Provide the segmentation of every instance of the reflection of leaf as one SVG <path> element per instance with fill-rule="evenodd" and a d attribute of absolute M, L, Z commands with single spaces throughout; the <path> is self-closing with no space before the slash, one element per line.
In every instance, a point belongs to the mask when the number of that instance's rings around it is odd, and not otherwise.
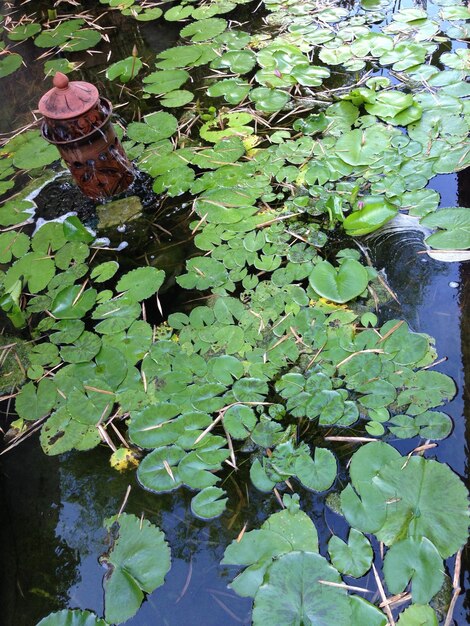
<path fill-rule="evenodd" d="M 164 538 L 163 532 L 147 520 L 142 520 L 130 514 L 122 514 L 114 518 L 108 518 L 105 523 L 110 532 L 117 535 L 111 550 L 103 560 L 110 568 L 104 579 L 105 599 L 105 619 L 111 623 L 121 623 L 133 616 L 139 608 L 144 597 L 144 593 L 150 593 L 163 584 L 166 575 L 170 568 L 170 550 Z"/>
<path fill-rule="evenodd" d="M 266 581 L 259 589 L 254 599 L 253 626 L 263 626 L 267 624 L 274 626 L 296 626 L 300 624 L 311 624 L 320 623 L 324 626 L 346 626 L 351 624 L 351 608 L 346 590 L 336 587 L 326 585 L 319 581 L 341 583 L 341 579 L 337 571 L 319 554 L 304 552 L 293 552 L 281 556 L 269 568 Z"/>

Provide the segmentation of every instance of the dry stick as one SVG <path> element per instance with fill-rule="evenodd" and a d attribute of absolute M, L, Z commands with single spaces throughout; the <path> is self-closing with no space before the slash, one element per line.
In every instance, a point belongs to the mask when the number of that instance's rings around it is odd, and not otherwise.
<path fill-rule="evenodd" d="M 404 320 L 401 320 L 395 324 L 379 341 L 378 343 L 380 343 L 384 341 L 392 334 L 401 327 L 401 326 L 404 322 Z"/>
<path fill-rule="evenodd" d="M 239 470 L 236 463 L 236 459 L 233 445 L 232 440 L 229 433 L 226 428 L 223 422 L 222 423 L 227 440 L 228 447 L 230 452 L 231 465 L 235 470 Z"/>
<path fill-rule="evenodd" d="M 39 429 L 43 422 L 47 419 L 48 415 L 47 415 L 35 422 L 33 426 L 28 430 L 24 433 L 18 436 L 13 442 L 13 443 L 0 453 L 2 455 L 9 451 L 23 441 L 33 434 Z"/>
<path fill-rule="evenodd" d="M 211 595 L 214 601 L 229 615 L 236 621 L 240 623 L 246 623 L 241 619 L 232 611 L 220 600 L 214 595 L 211 592 Z"/>
<path fill-rule="evenodd" d="M 102 439 L 113 451 L 114 452 L 118 451 L 116 447 L 105 430 L 101 424 L 97 424 L 97 428 Z"/>
<path fill-rule="evenodd" d="M 131 485 L 129 484 L 127 488 L 126 493 L 125 495 L 117 516 L 117 518 L 119 518 L 121 514 L 122 514 L 127 503 L 127 501 L 131 491 Z"/>
<path fill-rule="evenodd" d="M 114 431 L 116 435 L 122 443 L 125 448 L 129 449 L 130 447 L 129 445 L 118 429 L 112 421 L 107 423 L 110 424 Z"/>
<path fill-rule="evenodd" d="M 402 604 L 411 600 L 411 593 L 407 592 L 403 592 L 399 594 L 398 594 L 387 599 L 386 602 L 381 602 L 379 605 L 380 608 L 384 608 L 387 605 L 391 606 L 392 605 Z"/>
<path fill-rule="evenodd" d="M 352 591 L 356 591 L 364 593 L 373 593 L 373 591 L 366 588 L 348 585 L 343 583 L 336 583 L 331 581 L 319 580 L 318 581 L 319 583 L 328 586 L 337 587 L 335 588 L 340 588 Z"/>
<path fill-rule="evenodd" d="M 368 353 L 374 353 L 383 354 L 385 350 L 381 349 L 366 349 L 351 354 L 336 365 L 336 368 L 338 368 L 346 363 L 354 357 L 361 354 Z"/>
<path fill-rule="evenodd" d="M 186 592 L 189 586 L 192 576 L 192 568 L 193 570 L 192 561 L 192 556 L 191 554 L 189 563 L 188 574 L 185 583 L 180 594 L 176 600 L 175 603 L 176 605 L 182 599 Z"/>
<path fill-rule="evenodd" d="M 376 439 L 374 438 L 362 437 L 357 437 L 337 436 L 328 436 L 324 438 L 325 440 L 343 442 L 369 442 L 376 441 Z"/>
<path fill-rule="evenodd" d="M 445 621 L 444 626 L 450 626 L 453 619 L 453 614 L 458 597 L 461 591 L 459 580 L 460 576 L 461 565 L 461 561 L 462 549 L 460 549 L 456 557 L 453 581 L 453 586 L 454 590 Z"/>
<path fill-rule="evenodd" d="M 396 626 L 390 607 L 387 602 L 387 600 L 381 581 L 376 568 L 374 564 L 372 564 L 372 567 L 379 593 L 384 604 L 384 609 L 387 615 L 389 622 L 390 626 Z"/>

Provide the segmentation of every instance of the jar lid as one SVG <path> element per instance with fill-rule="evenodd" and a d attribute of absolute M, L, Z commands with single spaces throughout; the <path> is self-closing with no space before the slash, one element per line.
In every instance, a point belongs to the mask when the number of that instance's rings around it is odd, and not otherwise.
<path fill-rule="evenodd" d="M 99 94 L 97 88 L 93 85 L 89 83 L 80 81 L 69 81 L 68 77 L 61 72 L 57 72 L 54 77 L 53 82 L 54 88 L 50 90 L 40 98 L 38 107 L 41 114 L 46 117 L 52 119 L 68 119 L 80 116 L 90 110 L 99 101 Z"/>

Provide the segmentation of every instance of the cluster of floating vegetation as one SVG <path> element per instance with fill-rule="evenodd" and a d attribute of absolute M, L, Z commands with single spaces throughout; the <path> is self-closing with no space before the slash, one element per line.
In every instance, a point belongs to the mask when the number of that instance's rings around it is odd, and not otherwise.
<path fill-rule="evenodd" d="M 149 263 L 123 273 L 109 249 L 104 249 L 75 216 L 46 224 L 31 234 L 35 203 L 28 187 L 0 207 L 0 306 L 12 325 L 31 342 L 16 361 L 11 358 L 20 340 L 9 339 L 3 353 L 13 369 L 18 360 L 25 380 L 2 378 L 4 392 L 14 394 L 18 440 L 39 428 L 42 448 L 51 455 L 109 444 L 114 465 L 136 464 L 140 485 L 157 495 L 184 487 L 195 492 L 191 505 L 193 514 L 206 521 L 223 514 L 231 502 L 220 483 L 226 466 L 237 472 L 240 458 L 249 459 L 252 487 L 277 498 L 283 510 L 270 516 L 259 529 L 244 531 L 226 550 L 223 562 L 246 568 L 230 584 L 238 595 L 253 598 L 253 624 L 291 625 L 321 623 L 334 626 L 438 625 L 438 615 L 430 604 L 444 583 L 445 560 L 459 552 L 467 537 L 467 502 L 465 486 L 449 467 L 425 455 L 453 430 L 450 416 L 437 409 L 457 393 L 453 380 L 431 368 L 437 357 L 431 337 L 411 330 L 403 319 L 380 324 L 374 309 L 390 293 L 382 275 L 367 263 L 354 240 L 379 228 L 403 212 L 433 231 L 426 243 L 443 255 L 457 251 L 464 259 L 470 246 L 470 209 L 455 207 L 439 209 L 439 193 L 425 187 L 435 175 L 460 171 L 469 165 L 468 48 L 449 44 L 468 39 L 468 8 L 452 0 L 392 12 L 388 2 L 366 1 L 345 7 L 336 2 L 266 1 L 257 31 L 235 21 L 242 1 L 185 2 L 172 6 L 129 0 L 99 0 L 131 19 L 183 22 L 179 44 L 158 54 L 150 71 L 137 52 L 107 67 L 107 79 L 140 86 L 155 111 L 127 125 L 122 144 L 139 169 L 153 178 L 153 192 L 192 203 L 191 231 L 198 252 L 175 279 L 180 288 L 204 293 L 205 304 L 171 314 L 157 327 L 147 321 L 146 310 L 160 308 L 159 291 L 165 287 L 165 271 Z M 112 544 L 106 558 L 104 619 L 82 610 L 65 610 L 42 619 L 41 626 L 102 626 L 124 622 L 136 614 L 145 595 L 163 584 L 170 565 L 170 549 L 158 527 L 124 512 L 106 521 Z M 0 57 L 0 78 L 16 71 L 23 61 L 13 44 L 33 37 L 35 46 L 63 54 L 44 63 L 45 72 L 73 72 L 77 66 L 62 55 L 93 48 L 107 34 L 85 15 L 67 20 L 53 14 L 45 25 L 32 18 L 16 19 L 4 19 L 7 42 Z M 33 178 L 58 156 L 35 129 L 16 134 L 0 150 L 0 193 L 11 191 L 18 171 L 28 170 Z M 319 553 L 316 525 L 300 507 L 299 496 L 281 493 L 298 485 L 320 494 L 351 528 L 346 542 L 333 534 L 325 554 Z M 342 489 L 332 442 L 339 438 L 353 443 L 348 485 Z M 374 606 L 351 580 L 373 570 L 379 599 Z M 386 441 L 414 439 L 411 453 L 404 457 Z M 448 626 L 459 589 L 455 581 L 454 596 L 441 620 Z"/>

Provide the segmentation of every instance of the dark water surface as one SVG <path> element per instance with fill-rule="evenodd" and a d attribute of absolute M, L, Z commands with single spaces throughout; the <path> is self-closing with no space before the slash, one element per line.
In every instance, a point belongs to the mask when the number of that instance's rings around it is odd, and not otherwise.
<path fill-rule="evenodd" d="M 51 611 L 67 607 L 89 609 L 103 615 L 102 568 L 97 558 L 107 550 L 103 519 L 119 510 L 129 485 L 131 489 L 126 511 L 148 519 L 163 529 L 172 551 L 172 566 L 164 585 L 147 599 L 136 617 L 128 622 L 129 626 L 231 626 L 251 623 L 251 601 L 237 596 L 226 587 L 237 569 L 219 565 L 224 549 L 238 534 L 246 522 L 249 529 L 257 528 L 278 506 L 250 488 L 248 495 L 249 476 L 242 470 L 236 478 L 227 473 L 225 484 L 232 507 L 219 519 L 206 524 L 193 518 L 190 509 L 191 492 L 184 491 L 157 497 L 140 488 L 132 472 L 121 475 L 109 467 L 109 450 L 100 449 L 85 453 L 69 453 L 58 458 L 45 456 L 34 436 L 0 458 L 0 626 L 32 626 Z M 459 394 L 444 409 L 454 420 L 454 431 L 435 451 L 436 458 L 449 464 L 464 480 L 468 479 L 468 422 L 470 418 L 470 264 L 443 264 L 418 253 L 424 249 L 417 233 L 403 233 L 378 240 L 371 247 L 371 254 L 378 269 L 384 268 L 390 284 L 398 296 L 399 304 L 392 301 L 381 309 L 381 318 L 403 317 L 414 330 L 435 336 L 438 355 L 447 359 L 435 368 L 451 376 L 457 384 Z M 0 133 L 31 121 L 31 111 L 48 85 L 44 82 L 41 65 L 34 70 L 38 49 L 26 42 L 24 56 L 30 65 L 2 83 L 7 95 L 1 106 Z M 129 55 L 135 42 L 140 46 L 139 54 L 151 56 L 174 43 L 179 28 L 169 24 L 143 25 L 128 19 L 121 21 L 119 12 L 113 12 L 117 30 L 112 36 L 114 60 Z M 468 174 L 461 173 L 434 177 L 429 186 L 440 191 L 442 206 L 470 206 Z M 321 546 L 325 547 L 329 532 L 323 497 L 303 493 L 301 506 L 313 519 L 319 531 Z M 102 91 L 100 75 L 107 50 L 97 59 L 83 54 L 82 80 L 93 80 Z M 463 626 L 470 622 L 470 597 L 461 594 L 454 613 L 454 626 Z M 469 549 L 463 553 L 461 586 L 469 589 Z M 131 100 L 125 115 L 131 120 L 142 103 Z M 413 447 L 413 442 L 406 442 L 406 452 Z"/>

